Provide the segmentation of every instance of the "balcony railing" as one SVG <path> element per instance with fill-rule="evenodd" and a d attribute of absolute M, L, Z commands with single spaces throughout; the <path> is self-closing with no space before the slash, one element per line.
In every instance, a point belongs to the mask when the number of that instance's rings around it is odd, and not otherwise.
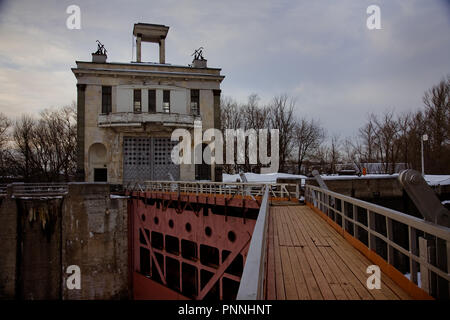
<path fill-rule="evenodd" d="M 128 126 L 140 126 L 145 123 L 158 123 L 164 126 L 174 126 L 178 127 L 182 126 L 187 127 L 193 127 L 195 119 L 201 120 L 200 118 L 193 115 L 174 113 L 165 113 L 161 112 L 155 113 L 139 112 L 115 112 L 117 113 L 99 114 L 98 119 L 98 123 L 99 127 Z"/>

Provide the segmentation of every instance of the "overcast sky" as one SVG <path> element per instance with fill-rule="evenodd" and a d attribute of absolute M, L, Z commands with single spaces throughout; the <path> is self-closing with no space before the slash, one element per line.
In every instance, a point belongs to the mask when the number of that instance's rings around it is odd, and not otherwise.
<path fill-rule="evenodd" d="M 169 1 L 91 1 L 71 0 L 10 1 L 0 0 L 0 111 L 11 117 L 26 113 L 36 114 L 45 107 L 68 105 L 76 99 L 76 80 L 70 69 L 75 65 L 75 60 L 90 60 L 98 39 L 106 46 L 109 62 L 129 62 L 132 58 L 132 29 L 135 22 L 163 24 L 170 27 L 166 42 L 166 63 L 187 65 L 192 62 L 191 52 L 202 45 L 209 67 L 220 67 L 226 77 L 222 84 L 222 93 L 244 103 L 250 94 L 257 93 L 263 103 L 269 102 L 274 95 L 285 93 L 296 99 L 296 115 L 318 118 L 330 134 L 339 133 L 342 137 L 353 135 L 364 122 L 368 112 L 380 113 L 390 108 L 400 112 L 421 108 L 423 92 L 450 73 L 450 1 L 441 0 L 337 1 L 266 1 L 262 0 L 246 1 Z M 67 8 L 72 3 L 81 8 L 81 30 L 66 29 Z M 381 30 L 368 30 L 366 9 L 373 3 L 381 8 Z M 143 49 L 143 61 L 158 61 L 157 45 L 146 44 Z"/>

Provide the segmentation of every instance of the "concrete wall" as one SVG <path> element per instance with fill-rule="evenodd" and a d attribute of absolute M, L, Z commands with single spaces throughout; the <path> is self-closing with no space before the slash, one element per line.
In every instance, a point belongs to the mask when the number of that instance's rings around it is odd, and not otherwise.
<path fill-rule="evenodd" d="M 171 113 L 189 114 L 188 106 L 190 101 L 190 92 L 189 90 L 171 86 L 162 86 L 122 85 L 116 87 L 117 94 L 116 97 L 112 97 L 112 104 L 116 106 L 117 112 L 133 112 L 133 89 L 140 89 L 141 91 L 142 112 L 148 112 L 148 90 L 152 89 L 156 90 L 156 112 L 163 112 L 162 100 L 163 94 L 163 90 L 170 90 L 171 98 L 170 96 L 171 106 Z"/>
<path fill-rule="evenodd" d="M 65 271 L 69 265 L 78 265 L 81 270 L 81 290 L 70 290 L 63 286 L 63 299 L 121 299 L 128 298 L 128 249 L 127 204 L 126 199 L 111 199 L 109 193 L 109 184 L 69 184 L 69 193 L 64 202 L 63 210 L 62 237 L 62 267 Z M 64 273 L 63 278 L 64 284 L 68 275 Z"/>
<path fill-rule="evenodd" d="M 17 238 L 17 208 L 15 200 L 8 197 L 6 198 L 1 198 L 0 213 L 0 299 L 11 299 L 15 297 L 16 271 L 16 260 Z"/>
<path fill-rule="evenodd" d="M 372 178 L 357 177 L 350 179 L 334 179 L 336 180 L 328 179 L 324 180 L 329 189 L 335 192 L 361 199 L 400 197 L 404 196 L 402 189 L 397 177 L 387 178 L 388 177 L 376 178 Z M 318 186 L 317 182 L 313 178 L 307 180 L 306 183 Z"/>
<path fill-rule="evenodd" d="M 18 213 L 20 217 L 20 223 L 18 223 L 18 245 L 22 250 L 17 256 L 17 264 L 19 268 L 17 275 L 16 297 L 22 299 L 28 300 L 57 299 L 61 298 L 61 236 L 62 232 L 61 227 L 61 205 L 62 199 L 58 198 L 52 199 L 22 199 L 17 201 Z"/>
<path fill-rule="evenodd" d="M 115 103 L 113 102 L 117 107 L 116 108 L 117 112 L 133 112 L 133 89 L 125 87 L 117 87 L 117 95 Z M 113 97 L 111 101 L 114 101 Z"/>
<path fill-rule="evenodd" d="M 127 198 L 111 198 L 108 184 L 69 183 L 69 193 L 62 199 L 25 199 L 6 197 L 1 199 L 0 212 L 0 299 L 129 299 L 128 254 L 128 229 Z M 67 288 L 67 280 L 70 275 L 65 272 L 70 265 L 78 265 L 81 271 L 81 290 Z M 37 210 L 35 215 L 29 215 L 39 208 L 45 208 L 53 219 L 47 220 L 46 227 L 42 228 L 42 219 Z M 18 247 L 23 249 L 17 251 Z"/>

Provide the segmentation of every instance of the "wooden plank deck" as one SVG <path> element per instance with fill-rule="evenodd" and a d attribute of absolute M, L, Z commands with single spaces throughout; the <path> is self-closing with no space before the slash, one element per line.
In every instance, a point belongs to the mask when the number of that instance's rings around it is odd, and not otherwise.
<path fill-rule="evenodd" d="M 374 264 L 358 251 L 324 220 L 307 206 L 297 206 L 274 206 L 270 208 L 268 235 L 266 289 L 266 298 L 270 300 L 311 300 L 374 300 L 391 300 L 410 299 L 410 297 L 385 274 L 381 273 L 381 289 L 369 290 L 365 284 L 369 276 L 366 272 L 367 266 Z"/>

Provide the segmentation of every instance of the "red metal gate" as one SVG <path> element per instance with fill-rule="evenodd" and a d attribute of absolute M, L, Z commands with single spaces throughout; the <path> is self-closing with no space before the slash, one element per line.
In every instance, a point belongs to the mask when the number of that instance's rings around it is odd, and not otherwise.
<path fill-rule="evenodd" d="M 207 194 L 195 195 L 181 195 L 176 193 L 152 192 L 132 192 L 129 204 L 131 248 L 131 262 L 134 299 L 177 299 L 188 298 L 192 299 L 231 300 L 236 297 L 259 205 L 257 200 L 246 197 L 231 197 Z"/>

